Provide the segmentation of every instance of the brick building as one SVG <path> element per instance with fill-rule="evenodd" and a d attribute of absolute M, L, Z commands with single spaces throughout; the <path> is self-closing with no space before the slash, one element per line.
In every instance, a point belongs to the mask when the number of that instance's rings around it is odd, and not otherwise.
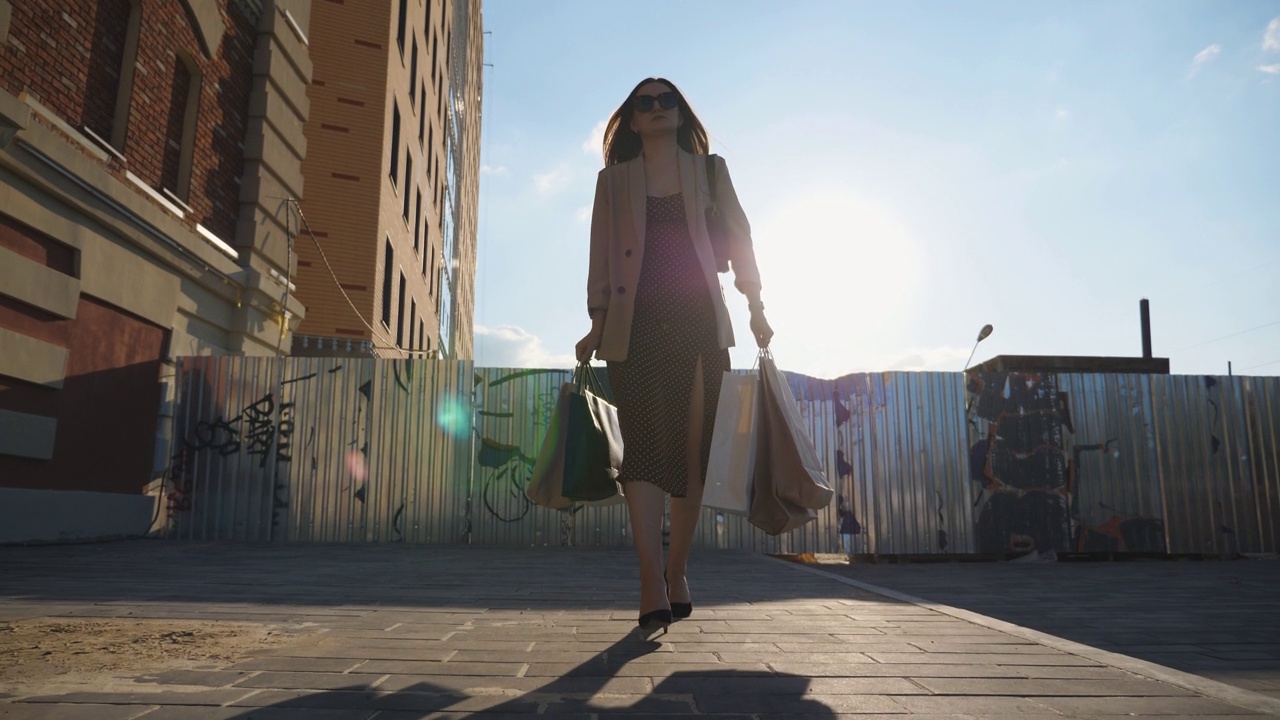
<path fill-rule="evenodd" d="M 305 134 L 308 151 L 302 168 L 307 190 L 302 209 L 314 238 L 304 230 L 298 244 L 298 294 L 308 310 L 294 337 L 294 355 L 373 355 L 396 358 L 424 355 L 472 359 L 482 83 L 482 29 L 480 0 L 389 0 L 375 3 L 318 2 L 311 10 L 311 57 L 315 67 Z"/>
<path fill-rule="evenodd" d="M 173 394 L 173 357 L 204 354 L 270 355 L 287 348 L 303 307 L 287 286 L 294 260 L 290 252 L 297 221 L 285 199 L 302 195 L 303 126 L 308 110 L 310 1 L 292 0 L 0 0 L 0 542 L 134 535 L 147 531 L 155 503 L 144 489 L 168 464 L 172 432 L 165 410 Z"/>

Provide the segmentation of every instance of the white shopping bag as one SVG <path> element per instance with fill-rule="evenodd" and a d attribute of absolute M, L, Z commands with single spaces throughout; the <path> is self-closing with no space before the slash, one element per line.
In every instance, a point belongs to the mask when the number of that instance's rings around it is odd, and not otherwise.
<path fill-rule="evenodd" d="M 725 372 L 722 377 L 721 389 L 716 414 L 702 504 L 703 506 L 745 516 L 751 508 L 751 494 L 756 455 L 760 376 L 754 373 L 748 375 Z"/>

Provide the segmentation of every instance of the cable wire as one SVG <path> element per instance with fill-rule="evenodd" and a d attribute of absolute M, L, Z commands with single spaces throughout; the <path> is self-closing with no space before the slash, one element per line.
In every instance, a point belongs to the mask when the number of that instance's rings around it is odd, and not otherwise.
<path fill-rule="evenodd" d="M 1235 337 L 1262 329 L 1273 326 L 1280 325 L 1280 320 L 1276 320 L 1271 322 L 1256 326 L 1251 328 L 1227 335 L 1183 347 L 1170 351 L 1170 355 L 1175 353 L 1213 343 L 1223 340 Z"/>
<path fill-rule="evenodd" d="M 1267 366 L 1275 364 L 1280 363 L 1280 358 L 1259 364 L 1246 367 L 1241 370 L 1249 370 Z"/>
<path fill-rule="evenodd" d="M 316 247 L 325 266 L 338 288 L 340 292 L 362 324 L 369 329 L 371 333 L 376 335 L 377 331 L 370 323 L 366 321 L 339 281 L 322 247 L 301 210 L 299 203 L 293 198 L 288 198 L 288 202 L 293 206 L 306 230 Z"/>

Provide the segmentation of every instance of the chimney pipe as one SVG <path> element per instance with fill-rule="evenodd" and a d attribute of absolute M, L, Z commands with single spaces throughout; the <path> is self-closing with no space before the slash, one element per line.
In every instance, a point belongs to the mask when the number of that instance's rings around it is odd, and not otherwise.
<path fill-rule="evenodd" d="M 1140 302 L 1141 330 L 1142 337 L 1143 359 L 1150 359 L 1153 357 L 1152 350 L 1151 329 L 1150 322 L 1150 307 L 1148 299 L 1144 298 Z"/>

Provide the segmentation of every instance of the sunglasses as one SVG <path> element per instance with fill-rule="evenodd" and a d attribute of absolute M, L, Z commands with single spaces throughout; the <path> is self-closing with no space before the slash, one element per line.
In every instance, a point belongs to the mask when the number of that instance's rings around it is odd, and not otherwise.
<path fill-rule="evenodd" d="M 653 111 L 656 104 L 664 110 L 669 110 L 677 107 L 679 99 L 676 93 L 672 91 L 668 91 L 658 94 L 657 96 L 649 95 L 637 95 L 633 97 L 633 103 L 636 110 L 642 113 L 647 113 Z"/>

